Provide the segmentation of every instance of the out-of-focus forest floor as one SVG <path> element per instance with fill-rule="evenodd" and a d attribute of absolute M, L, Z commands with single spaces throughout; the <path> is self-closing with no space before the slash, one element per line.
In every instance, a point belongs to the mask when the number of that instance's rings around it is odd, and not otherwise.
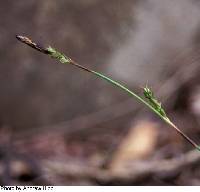
<path fill-rule="evenodd" d="M 83 65 L 109 75 L 127 85 L 138 93 L 142 95 L 142 87 L 147 83 L 152 88 L 166 110 L 167 114 L 176 125 L 190 137 L 200 144 L 200 75 L 199 38 L 200 20 L 199 5 L 197 1 L 176 0 L 171 3 L 167 0 L 161 1 L 157 0 L 143 1 L 121 0 L 53 1 L 45 1 L 39 2 L 31 1 L 3 2 L 0 8 L 0 86 L 1 90 L 0 99 L 0 185 L 200 185 L 200 152 L 196 150 L 173 129 L 163 122 L 150 111 L 122 92 L 86 73 L 77 70 L 70 66 L 64 66 L 21 44 L 15 38 L 15 34 L 28 35 L 35 39 L 58 48 Z"/>

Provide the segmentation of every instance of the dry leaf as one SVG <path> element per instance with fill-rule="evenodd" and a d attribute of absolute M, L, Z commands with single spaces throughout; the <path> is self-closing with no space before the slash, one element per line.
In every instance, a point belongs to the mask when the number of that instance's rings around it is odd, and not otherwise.
<path fill-rule="evenodd" d="M 111 170 L 117 170 L 124 166 L 128 161 L 143 159 L 148 156 L 154 151 L 157 139 L 158 131 L 157 132 L 158 124 L 151 121 L 139 121 L 135 126 L 131 128 L 128 134 L 124 139 L 116 152 L 112 161 L 110 165 Z"/>

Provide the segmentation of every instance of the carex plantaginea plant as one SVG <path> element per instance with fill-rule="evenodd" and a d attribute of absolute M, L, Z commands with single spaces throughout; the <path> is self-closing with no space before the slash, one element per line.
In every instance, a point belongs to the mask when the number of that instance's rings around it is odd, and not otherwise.
<path fill-rule="evenodd" d="M 145 105 L 161 118 L 164 121 L 169 125 L 175 129 L 178 133 L 198 150 L 200 151 L 200 146 L 198 145 L 184 133 L 170 120 L 160 102 L 158 101 L 153 92 L 147 85 L 143 88 L 143 96 L 140 96 L 135 93 L 127 88 L 127 87 L 116 81 L 111 78 L 104 75 L 103 74 L 96 71 L 92 70 L 77 63 L 73 60 L 64 54 L 58 51 L 50 46 L 46 47 L 44 47 L 34 42 L 29 38 L 24 36 L 16 35 L 16 38 L 20 41 L 26 44 L 42 53 L 46 54 L 64 64 L 69 64 L 74 66 L 80 69 L 90 73 L 98 77 L 99 78 L 104 80 L 110 83 L 114 86 L 117 87 L 125 92 L 131 96 L 135 97 L 138 101 Z"/>

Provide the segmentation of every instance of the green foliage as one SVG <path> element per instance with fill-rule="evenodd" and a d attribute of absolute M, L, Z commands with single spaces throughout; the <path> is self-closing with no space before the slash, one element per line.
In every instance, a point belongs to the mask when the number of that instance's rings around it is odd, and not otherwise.
<path fill-rule="evenodd" d="M 68 63 L 80 69 L 88 72 L 110 83 L 114 86 L 121 89 L 122 90 L 137 99 L 137 100 L 145 105 L 161 118 L 164 121 L 169 125 L 175 129 L 181 136 L 193 145 L 196 149 L 200 151 L 200 146 L 198 145 L 184 133 L 168 118 L 161 104 L 156 98 L 154 95 L 153 91 L 149 88 L 147 86 L 143 88 L 143 93 L 145 98 L 142 97 L 138 95 L 129 89 L 125 86 L 109 77 L 106 76 L 101 73 L 89 69 L 75 62 L 71 59 L 62 53 L 61 53 L 55 49 L 49 46 L 48 48 L 44 48 L 38 45 L 28 38 L 23 36 L 18 36 L 17 34 L 16 38 L 20 41 L 45 54 L 49 55 L 53 58 L 56 59 L 62 63 Z"/>

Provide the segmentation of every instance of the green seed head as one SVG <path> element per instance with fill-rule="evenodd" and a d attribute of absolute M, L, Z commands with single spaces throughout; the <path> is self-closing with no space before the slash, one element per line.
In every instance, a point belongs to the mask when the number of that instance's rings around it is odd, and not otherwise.
<path fill-rule="evenodd" d="M 57 59 L 62 63 L 70 63 L 71 61 L 71 59 L 65 55 L 59 52 L 55 49 L 49 46 L 47 49 L 49 53 L 49 55 L 53 58 Z"/>
<path fill-rule="evenodd" d="M 147 86 L 143 88 L 143 93 L 145 97 L 145 98 L 149 99 L 154 98 L 153 92 L 149 89 L 151 88 L 148 88 Z"/>

